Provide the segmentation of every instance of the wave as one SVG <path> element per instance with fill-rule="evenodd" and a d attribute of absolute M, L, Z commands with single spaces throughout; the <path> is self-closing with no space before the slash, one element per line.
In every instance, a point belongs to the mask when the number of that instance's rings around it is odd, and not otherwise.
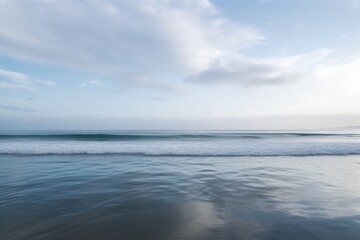
<path fill-rule="evenodd" d="M 80 152 L 72 153 L 68 152 L 56 153 L 48 153 L 0 153 L 0 155 L 30 156 L 40 156 L 63 155 L 79 155 L 88 156 L 86 155 L 93 156 L 100 155 L 127 156 L 160 157 L 296 157 L 319 156 L 341 156 L 360 155 L 360 152 L 350 152 L 344 153 L 346 152 L 332 153 L 277 153 L 271 154 L 253 153 L 245 154 L 247 153 L 231 154 L 193 154 L 157 153 L 146 153 L 142 152 L 134 153 L 133 152 L 129 153 L 107 152 L 100 153 Z"/>
<path fill-rule="evenodd" d="M 170 140 L 205 139 L 252 139 L 275 138 L 285 138 L 308 137 L 317 137 L 321 138 L 328 137 L 335 137 L 350 138 L 359 137 L 360 139 L 360 134 L 340 134 L 318 133 L 218 133 L 196 134 L 92 134 L 88 133 L 86 134 L 4 134 L 0 135 L 0 140 L 32 139 L 43 140 L 58 140 L 93 141 L 125 141 L 148 140 Z"/>
<path fill-rule="evenodd" d="M 137 153 L 89 153 L 83 152 L 85 153 L 32 153 L 34 154 L 26 153 L 13 154 L 11 153 L 0 153 L 0 155 L 29 156 L 40 156 L 63 155 L 79 155 L 88 156 L 86 155 L 93 156 L 100 155 L 100 156 L 104 155 L 115 156 L 128 156 L 151 157 L 210 157 L 267 157 L 300 157 L 323 156 L 343 156 L 360 155 L 360 153 L 340 153 L 336 154 L 322 153 L 316 154 L 318 153 L 310 153 L 288 154 L 159 154 Z"/>
<path fill-rule="evenodd" d="M 95 155 L 126 155 L 149 156 L 176 156 L 193 157 L 197 156 L 202 157 L 209 156 L 226 156 L 230 157 L 235 156 L 308 156 L 331 155 L 360 155 L 360 143 L 356 142 L 295 142 L 263 142 L 259 144 L 258 142 L 247 142 L 243 143 L 235 142 L 216 142 L 211 143 L 201 142 L 191 142 L 185 141 L 183 142 L 168 142 L 161 144 L 154 142 L 139 143 L 139 144 L 115 142 L 111 143 L 105 142 L 81 142 L 77 143 L 71 142 L 34 142 L 8 143 L 0 144 L 0 155 Z"/>

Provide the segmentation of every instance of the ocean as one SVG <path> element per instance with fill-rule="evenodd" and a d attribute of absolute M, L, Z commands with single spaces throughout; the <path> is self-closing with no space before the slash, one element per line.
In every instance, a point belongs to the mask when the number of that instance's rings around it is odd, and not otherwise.
<path fill-rule="evenodd" d="M 304 240 L 321 239 L 332 240 L 360 240 L 360 133 L 303 132 L 297 131 L 1 131 L 0 136 L 0 240 L 61 240 L 140 240 L 185 239 Z"/>

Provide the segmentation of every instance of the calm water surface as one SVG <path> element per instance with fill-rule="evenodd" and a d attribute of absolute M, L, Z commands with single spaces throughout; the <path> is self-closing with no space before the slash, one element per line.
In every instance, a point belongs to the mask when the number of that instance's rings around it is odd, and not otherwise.
<path fill-rule="evenodd" d="M 268 157 L 187 157 L 152 156 L 91 155 L 0 155 L 0 239 L 8 240 L 55 239 L 77 240 L 124 239 L 255 239 L 313 239 L 360 240 L 360 156 L 319 156 L 297 157 L 286 156 Z"/>

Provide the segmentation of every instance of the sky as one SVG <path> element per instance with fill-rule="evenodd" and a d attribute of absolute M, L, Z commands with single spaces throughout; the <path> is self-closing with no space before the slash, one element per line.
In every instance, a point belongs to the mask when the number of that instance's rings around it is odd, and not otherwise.
<path fill-rule="evenodd" d="M 105 1 L 10 1 L 2 0 L 0 4 L 0 129 L 6 130 L 13 129 L 316 129 L 360 126 L 360 0 L 317 1 L 279 0 L 191 0 L 173 1 L 169 0 Z"/>

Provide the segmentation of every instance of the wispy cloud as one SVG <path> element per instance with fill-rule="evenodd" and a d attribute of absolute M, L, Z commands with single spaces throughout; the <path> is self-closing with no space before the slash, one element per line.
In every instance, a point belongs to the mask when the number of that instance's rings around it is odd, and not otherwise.
<path fill-rule="evenodd" d="M 19 72 L 11 71 L 3 69 L 0 69 L 0 88 L 7 89 L 31 89 L 32 87 L 32 82 L 27 75 Z"/>
<path fill-rule="evenodd" d="M 88 83 L 94 85 L 99 86 L 103 85 L 103 82 L 102 82 L 98 80 L 89 80 Z"/>
<path fill-rule="evenodd" d="M 322 64 L 315 69 L 313 76 L 316 81 L 314 87 L 316 87 L 316 91 L 314 95 L 306 100 L 310 102 L 312 101 L 318 103 L 313 107 L 317 106 L 328 112 L 334 111 L 335 112 L 353 112 L 358 111 L 356 106 L 360 106 L 360 81 L 359 83 L 360 75 L 360 56 L 341 63 L 334 63 Z"/>
<path fill-rule="evenodd" d="M 186 80 L 190 82 L 201 84 L 239 84 L 245 86 L 274 85 L 286 84 L 301 78 L 301 73 L 281 67 L 272 63 L 244 61 L 241 59 L 233 59 L 229 61 L 220 61 L 214 62 L 210 68 L 195 75 L 188 77 Z"/>
<path fill-rule="evenodd" d="M 98 72 L 116 77 L 120 76 L 121 81 L 132 81 L 125 78 L 130 71 L 144 76 L 148 79 L 145 85 L 150 89 L 165 91 L 167 89 L 175 93 L 172 88 L 158 82 L 155 76 L 163 72 L 175 72 L 181 76 L 185 76 L 198 73 L 205 70 L 225 52 L 237 51 L 262 41 L 266 38 L 255 28 L 237 23 L 224 17 L 209 0 L 191 0 L 187 1 L 144 1 L 140 3 L 136 1 L 116 1 L 110 2 L 84 1 L 80 3 L 56 1 L 32 2 L 19 1 L 0 3 L 0 53 L 7 56 L 56 64 Z M 145 86 L 135 82 L 134 85 Z"/>
<path fill-rule="evenodd" d="M 211 64 L 209 68 L 194 75 L 190 76 L 184 79 L 189 82 L 206 85 L 221 84 L 236 84 L 247 87 L 254 87 L 266 85 L 282 85 L 291 83 L 304 77 L 308 69 L 313 69 L 316 64 L 328 57 L 332 51 L 329 49 L 319 49 L 311 52 L 287 57 L 268 59 L 261 59 L 263 60 L 245 58 L 238 54 L 224 54 Z"/>
<path fill-rule="evenodd" d="M 0 77 L 5 77 L 11 79 L 16 80 L 20 82 L 26 82 L 28 80 L 28 76 L 22 73 L 17 72 L 13 71 L 6 70 L 4 69 L 0 69 Z"/>
<path fill-rule="evenodd" d="M 5 69 L 0 69 L 0 89 L 17 89 L 34 90 L 37 84 L 40 84 L 48 86 L 55 86 L 56 84 L 54 81 L 40 80 L 33 79 L 28 75 L 20 72 L 7 70 Z"/>
<path fill-rule="evenodd" d="M 125 1 L 102 2 L 86 0 L 79 3 L 58 1 L 28 2 L 24 1 L 0 2 L 0 54 L 12 57 L 46 62 L 97 73 L 115 82 L 115 87 L 142 89 L 179 95 L 183 94 L 181 81 L 164 80 L 158 76 L 176 75 L 176 79 L 182 79 L 187 82 L 205 85 L 224 84 L 252 87 L 267 85 L 283 85 L 301 79 L 309 66 L 323 60 L 331 53 L 331 49 L 321 49 L 308 53 L 274 59 L 248 58 L 243 50 L 267 40 L 260 29 L 233 21 L 225 16 L 209 0 L 165 1 Z M 0 88 L 30 87 L 24 82 L 30 79 L 25 75 L 4 70 L 0 73 L 12 81 L 0 80 Z M 105 85 L 106 81 L 94 80 L 83 82 L 80 87 Z M 56 83 L 49 81 L 38 81 L 52 87 Z"/>
<path fill-rule="evenodd" d="M 0 105 L 0 110 L 12 111 L 21 112 L 36 112 L 36 110 L 30 108 L 20 107 L 14 106 L 4 105 Z"/>
<path fill-rule="evenodd" d="M 36 81 L 47 86 L 55 86 L 56 84 L 57 83 L 53 81 L 43 80 L 38 80 Z"/>
<path fill-rule="evenodd" d="M 96 80 L 89 80 L 80 84 L 81 87 L 85 87 L 90 85 L 97 86 L 102 86 L 104 83 L 102 81 Z"/>

